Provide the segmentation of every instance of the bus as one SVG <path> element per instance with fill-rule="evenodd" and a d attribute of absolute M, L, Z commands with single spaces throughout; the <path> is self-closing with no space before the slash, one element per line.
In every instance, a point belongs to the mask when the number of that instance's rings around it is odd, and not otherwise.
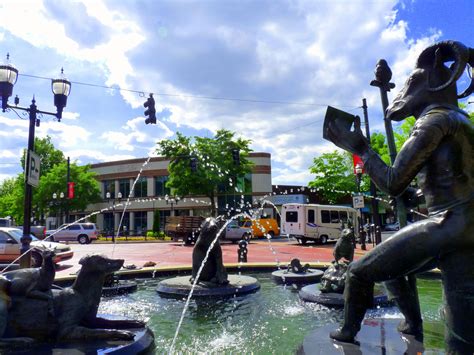
<path fill-rule="evenodd" d="M 282 205 L 281 222 L 281 233 L 297 239 L 300 244 L 305 244 L 310 240 L 324 244 L 329 240 L 335 240 L 340 237 L 342 223 L 346 227 L 350 224 L 354 229 L 356 238 L 358 238 L 359 222 L 360 212 L 352 207 L 332 205 L 308 204 L 289 203 Z"/>

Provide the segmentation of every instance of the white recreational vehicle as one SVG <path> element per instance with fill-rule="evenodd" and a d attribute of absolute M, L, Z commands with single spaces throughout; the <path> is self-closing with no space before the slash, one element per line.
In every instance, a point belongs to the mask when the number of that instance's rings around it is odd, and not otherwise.
<path fill-rule="evenodd" d="M 342 222 L 347 227 L 349 222 L 354 228 L 357 239 L 358 233 L 358 220 L 359 213 L 356 209 L 345 206 L 310 204 L 303 204 L 291 203 L 282 205 L 281 222 L 281 233 L 297 239 L 301 244 L 305 244 L 309 239 L 324 244 L 329 240 L 334 240 L 340 238 Z"/>

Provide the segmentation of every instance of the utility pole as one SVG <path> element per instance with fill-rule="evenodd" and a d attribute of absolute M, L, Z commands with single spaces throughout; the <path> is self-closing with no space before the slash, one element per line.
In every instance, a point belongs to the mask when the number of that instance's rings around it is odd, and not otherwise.
<path fill-rule="evenodd" d="M 379 88 L 381 97 L 387 140 L 387 142 L 391 163 L 393 167 L 397 154 L 391 121 L 387 117 L 386 112 L 388 105 L 388 92 L 395 87 L 395 84 L 390 82 L 392 75 L 392 73 L 385 59 L 378 60 L 375 70 L 375 79 L 370 84 L 371 86 L 375 86 Z M 401 229 L 407 225 L 406 209 L 402 199 L 398 197 L 396 198 L 397 216 Z"/>
<path fill-rule="evenodd" d="M 381 228 L 381 224 L 379 212 L 379 206 L 377 198 L 377 190 L 374 183 L 370 178 L 370 193 L 372 197 L 371 200 L 371 206 L 373 213 L 373 221 L 375 225 Z M 368 110 L 366 100 L 364 97 L 362 100 L 363 105 L 362 106 L 364 115 L 366 134 L 366 136 L 369 142 L 369 145 L 371 145 L 370 131 L 369 127 Z M 375 244 L 380 244 L 381 240 L 380 236 L 376 233 L 375 240 Z"/>

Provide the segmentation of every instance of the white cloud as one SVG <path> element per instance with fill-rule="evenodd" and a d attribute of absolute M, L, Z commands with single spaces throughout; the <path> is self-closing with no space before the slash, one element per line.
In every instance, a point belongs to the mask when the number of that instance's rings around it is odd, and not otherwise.
<path fill-rule="evenodd" d="M 157 125 L 144 125 L 144 117 L 120 112 L 124 107 L 110 109 L 115 129 L 105 131 L 104 125 L 94 124 L 91 112 L 64 112 L 64 119 L 61 123 L 44 120 L 37 130 L 38 136 L 50 135 L 59 148 L 85 162 L 89 159 L 102 161 L 153 153 L 156 141 L 172 137 L 176 129 L 193 135 L 225 128 L 253 141 L 253 150 L 272 152 L 274 182 L 282 184 L 293 182 L 304 185 L 311 179 L 308 168 L 315 156 L 337 148 L 322 138 L 322 124 L 327 104 L 361 115 L 361 98 L 366 97 L 369 105 L 372 131 L 383 128 L 378 89 L 369 86 L 377 59 L 384 58 L 388 60 L 393 72 L 393 80 L 399 89 L 412 69 L 419 51 L 443 36 L 439 30 L 432 30 L 425 38 L 408 38 L 409 23 L 400 19 L 393 9 L 398 1 L 306 1 L 276 2 L 279 11 L 269 11 L 265 2 L 251 2 L 245 6 L 254 6 L 245 17 L 228 18 L 216 1 L 197 4 L 193 16 L 182 14 L 179 6 L 170 1 L 160 13 L 154 2 L 146 2 L 148 13 L 141 12 L 135 2 L 109 2 L 97 0 L 74 2 L 71 6 L 83 3 L 89 17 L 101 25 L 108 36 L 87 46 L 68 32 L 65 20 L 48 12 L 47 7 L 39 1 L 6 1 L 0 8 L 1 28 L 35 47 L 56 52 L 69 60 L 68 74 L 86 63 L 99 70 L 97 77 L 103 77 L 105 84 L 154 92 L 157 112 L 169 112 L 158 119 Z M 11 145 L 26 145 L 28 121 L 0 117 L 0 137 L 14 141 Z M 192 96 L 231 97 L 253 100 L 310 103 L 314 105 L 294 105 L 199 99 Z M 143 111 L 143 97 L 134 92 L 121 91 L 122 100 L 131 107 Z M 167 19 L 165 26 L 152 21 L 153 11 Z M 166 36 L 155 32 L 166 26 Z M 8 146 L 7 151 L 20 151 Z M 6 36 L 0 32 L 0 42 Z"/>

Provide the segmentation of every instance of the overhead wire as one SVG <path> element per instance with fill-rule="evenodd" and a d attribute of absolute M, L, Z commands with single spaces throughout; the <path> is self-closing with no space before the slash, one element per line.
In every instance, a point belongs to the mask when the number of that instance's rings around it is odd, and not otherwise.
<path fill-rule="evenodd" d="M 295 105 L 308 106 L 321 107 L 328 106 L 328 104 L 320 103 L 312 103 L 298 102 L 274 100 L 261 100 L 253 99 L 235 98 L 214 96 L 179 94 L 167 93 L 151 92 L 144 90 L 140 90 L 124 88 L 117 86 L 112 86 L 69 80 L 73 84 L 106 89 L 109 90 L 113 90 L 129 92 L 139 94 L 142 98 L 146 92 L 157 96 L 189 98 L 207 100 L 230 101 L 242 102 L 257 103 L 274 104 Z M 29 74 L 23 74 L 19 73 L 18 76 L 22 76 L 27 77 L 45 80 L 52 80 L 52 78 Z M 341 105 L 342 108 L 351 108 L 354 106 L 349 106 Z"/>

